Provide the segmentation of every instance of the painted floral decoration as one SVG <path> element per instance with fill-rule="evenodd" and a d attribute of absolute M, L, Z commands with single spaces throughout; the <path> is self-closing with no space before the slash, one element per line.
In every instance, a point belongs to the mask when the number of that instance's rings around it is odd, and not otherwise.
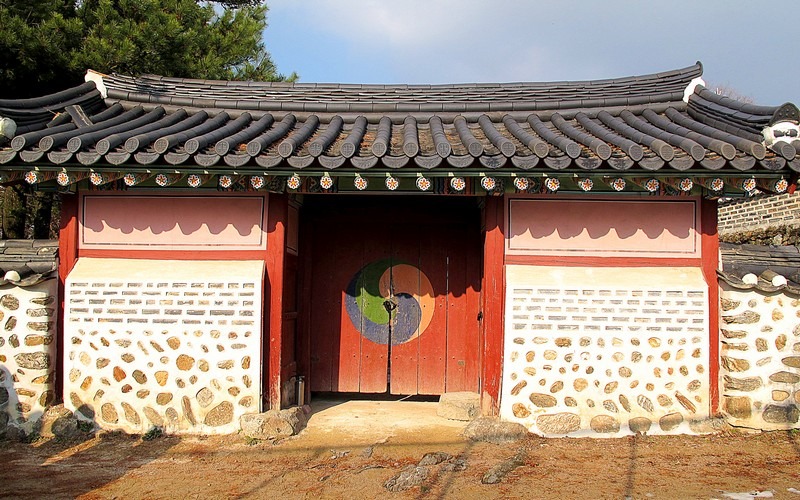
<path fill-rule="evenodd" d="M 657 179 L 651 178 L 646 182 L 644 187 L 648 191 L 652 193 L 657 192 L 660 188 L 660 181 Z"/>
<path fill-rule="evenodd" d="M 393 191 L 396 190 L 399 186 L 399 181 L 395 178 L 391 176 L 390 176 L 386 178 L 385 182 L 386 188 Z"/>
<path fill-rule="evenodd" d="M 559 179 L 551 177 L 550 177 L 545 180 L 545 186 L 549 191 L 553 192 L 557 191 L 560 187 L 560 183 Z"/>
<path fill-rule="evenodd" d="M 322 188 L 327 190 L 332 188 L 334 183 L 333 178 L 328 175 L 329 174 L 326 174 L 321 177 L 320 181 L 320 185 Z"/>
<path fill-rule="evenodd" d="M 422 191 L 426 191 L 430 189 L 431 187 L 431 182 L 428 178 L 420 176 L 416 180 L 416 185 L 418 189 Z"/>
<path fill-rule="evenodd" d="M 710 189 L 717 192 L 722 190 L 724 187 L 724 181 L 720 178 L 715 178 L 711 180 L 710 185 Z"/>
<path fill-rule="evenodd" d="M 526 177 L 516 177 L 514 180 L 514 185 L 517 190 L 522 191 L 526 191 L 529 189 L 530 185 L 529 179 Z"/>
<path fill-rule="evenodd" d="M 126 185 L 130 187 L 136 185 L 140 180 L 139 176 L 136 174 L 132 173 L 128 173 L 123 176 L 123 181 Z"/>
<path fill-rule="evenodd" d="M 690 191 L 693 187 L 693 183 L 692 179 L 688 178 L 685 178 L 680 181 L 679 185 L 679 189 L 682 191 L 686 192 Z"/>
<path fill-rule="evenodd" d="M 365 190 L 368 186 L 368 181 L 363 177 L 359 175 L 357 175 L 354 181 L 354 186 L 359 190 Z"/>
<path fill-rule="evenodd" d="M 191 174 L 188 178 L 188 185 L 191 187 L 196 188 L 200 186 L 202 181 L 199 175 L 195 174 Z"/>
<path fill-rule="evenodd" d="M 231 187 L 233 180 L 231 176 L 227 175 L 223 175 L 219 177 L 219 186 L 226 189 L 230 187 Z"/>
<path fill-rule="evenodd" d="M 74 181 L 75 177 L 70 175 L 65 172 L 61 171 L 63 172 L 59 172 L 57 176 L 57 180 L 58 184 L 62 186 L 66 186 L 70 184 Z"/>
<path fill-rule="evenodd" d="M 157 175 L 155 180 L 158 185 L 162 187 L 163 187 L 169 184 L 169 179 L 166 174 L 161 173 Z"/>
<path fill-rule="evenodd" d="M 250 179 L 250 183 L 252 188 L 256 189 L 260 189 L 264 187 L 264 185 L 265 181 L 263 176 L 251 176 Z"/>
<path fill-rule="evenodd" d="M 757 187 L 756 181 L 754 178 L 750 178 L 745 180 L 742 182 L 742 187 L 745 191 L 750 192 L 751 192 L 755 191 Z"/>
<path fill-rule="evenodd" d="M 301 179 L 299 175 L 295 173 L 287 180 L 287 185 L 290 189 L 295 190 L 299 189 L 302 183 Z"/>
<path fill-rule="evenodd" d="M 487 191 L 493 191 L 497 186 L 497 182 L 495 178 L 486 176 L 481 178 L 481 187 Z"/>
<path fill-rule="evenodd" d="M 94 172 L 90 174 L 90 182 L 94 185 L 100 185 L 104 183 L 105 182 L 105 178 L 102 174 L 97 172 Z"/>
<path fill-rule="evenodd" d="M 616 191 L 622 191 L 626 188 L 626 183 L 625 179 L 621 178 L 616 178 L 612 180 L 610 184 L 612 188 Z"/>
<path fill-rule="evenodd" d="M 593 187 L 593 183 L 592 179 L 587 178 L 583 178 L 578 181 L 578 186 L 584 191 L 590 191 Z"/>
<path fill-rule="evenodd" d="M 38 180 L 39 176 L 37 172 L 33 171 L 28 171 L 27 173 L 26 171 L 24 178 L 27 183 L 31 184 L 35 184 Z"/>
<path fill-rule="evenodd" d="M 450 187 L 455 191 L 459 192 L 463 191 L 466 187 L 466 183 L 464 177 L 454 177 L 450 179 Z"/>
<path fill-rule="evenodd" d="M 781 178 L 781 179 L 775 182 L 773 186 L 773 190 L 777 193 L 784 193 L 788 188 L 788 181 L 785 179 Z"/>

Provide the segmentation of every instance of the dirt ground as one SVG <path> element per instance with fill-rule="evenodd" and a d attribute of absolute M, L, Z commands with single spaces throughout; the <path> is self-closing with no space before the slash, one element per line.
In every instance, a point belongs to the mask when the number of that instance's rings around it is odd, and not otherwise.
<path fill-rule="evenodd" d="M 278 442 L 250 442 L 240 435 L 187 437 L 166 436 L 148 440 L 116 433 L 99 434 L 80 441 L 38 440 L 30 444 L 0 441 L 0 498 L 263 498 L 285 493 L 295 498 L 621 498 L 724 498 L 724 492 L 772 492 L 775 498 L 800 498 L 800 431 L 747 434 L 736 431 L 714 436 L 641 436 L 617 439 L 546 439 L 535 437 L 505 445 L 466 441 L 461 435 L 465 424 L 437 418 L 433 403 L 340 401 L 316 405 L 307 429 L 297 436 Z M 424 468 L 428 476 L 418 485 L 401 492 L 389 492 L 384 484 L 407 468 L 413 468 L 429 452 L 443 452 L 453 457 Z M 497 484 L 482 483 L 487 472 L 502 470 Z"/>

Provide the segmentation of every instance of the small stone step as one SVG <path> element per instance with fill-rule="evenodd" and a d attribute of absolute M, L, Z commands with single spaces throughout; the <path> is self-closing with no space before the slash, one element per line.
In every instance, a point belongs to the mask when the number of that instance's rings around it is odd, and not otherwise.
<path fill-rule="evenodd" d="M 437 409 L 437 415 L 451 420 L 470 421 L 481 415 L 480 396 L 478 393 L 470 392 L 454 392 L 442 394 Z"/>

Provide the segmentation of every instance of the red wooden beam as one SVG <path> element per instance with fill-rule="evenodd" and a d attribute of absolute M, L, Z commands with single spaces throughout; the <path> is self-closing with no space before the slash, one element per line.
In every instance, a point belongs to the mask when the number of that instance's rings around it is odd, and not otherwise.
<path fill-rule="evenodd" d="M 499 413 L 499 400 L 503 368 L 504 312 L 504 231 L 503 227 L 505 198 L 499 197 L 487 197 L 484 209 L 485 230 L 484 237 L 484 253 L 482 294 L 483 300 L 483 335 L 481 404 L 483 413 L 487 415 L 495 415 Z"/>
<path fill-rule="evenodd" d="M 710 396 L 710 415 L 719 413 L 720 396 L 719 391 L 719 326 L 720 320 L 719 289 L 718 280 L 716 272 L 719 266 L 719 241 L 717 229 L 717 200 L 702 199 L 701 204 L 701 239 L 702 271 L 708 286 L 709 308 L 709 363 L 708 367 Z"/>
<path fill-rule="evenodd" d="M 64 330 L 65 281 L 76 263 L 78 256 L 78 214 L 79 198 L 77 194 L 63 194 L 61 200 L 61 207 L 59 237 L 59 253 L 58 314 L 56 344 L 57 360 L 56 358 L 55 389 L 57 399 L 63 400 L 63 372 Z"/>
<path fill-rule="evenodd" d="M 283 302 L 286 226 L 288 214 L 288 198 L 284 195 L 270 194 L 268 201 L 267 248 L 264 300 L 265 307 L 264 322 L 268 334 L 264 336 L 263 357 L 267 362 L 267 384 L 266 391 L 270 409 L 281 409 L 281 358 L 283 335 Z"/>

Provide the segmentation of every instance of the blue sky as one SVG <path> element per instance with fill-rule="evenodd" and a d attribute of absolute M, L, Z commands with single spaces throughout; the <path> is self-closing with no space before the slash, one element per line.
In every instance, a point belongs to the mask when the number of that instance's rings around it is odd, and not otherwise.
<path fill-rule="evenodd" d="M 440 83 L 587 80 L 646 74 L 689 66 L 699 59 L 703 64 L 706 84 L 729 87 L 760 104 L 776 105 L 788 101 L 800 104 L 800 1 L 791 0 L 769 5 L 749 0 L 674 0 L 657 2 L 624 0 L 583 1 L 563 0 L 267 0 L 269 26 L 265 32 L 265 43 L 281 73 L 299 72 L 302 82 L 371 83 Z"/>

